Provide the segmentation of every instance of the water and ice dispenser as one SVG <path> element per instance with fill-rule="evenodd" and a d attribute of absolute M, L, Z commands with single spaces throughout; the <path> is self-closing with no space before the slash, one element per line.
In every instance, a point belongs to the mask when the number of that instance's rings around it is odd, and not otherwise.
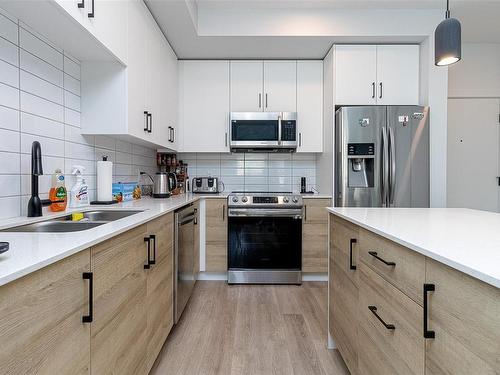
<path fill-rule="evenodd" d="M 374 143 L 348 143 L 348 187 L 357 188 L 367 188 L 374 187 L 374 179 L 375 157 L 374 151 L 375 147 Z"/>

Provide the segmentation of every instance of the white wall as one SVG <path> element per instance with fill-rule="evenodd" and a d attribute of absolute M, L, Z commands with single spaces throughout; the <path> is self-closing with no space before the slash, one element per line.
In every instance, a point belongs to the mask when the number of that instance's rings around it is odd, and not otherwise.
<path fill-rule="evenodd" d="M 206 176 L 220 177 L 225 186 L 225 192 L 246 190 L 247 191 L 285 191 L 300 192 L 300 177 L 307 177 L 307 190 L 316 189 L 316 154 L 303 153 L 283 154 L 255 153 L 180 153 L 177 158 L 188 164 L 188 173 L 190 178 Z"/>
<path fill-rule="evenodd" d="M 42 148 L 44 175 L 40 177 L 40 196 L 46 199 L 50 188 L 51 175 L 57 167 L 69 174 L 74 163 L 86 166 L 85 177 L 90 187 L 90 197 L 95 200 L 95 161 L 105 154 L 114 162 L 114 181 L 136 180 L 138 169 L 153 173 L 156 169 L 156 154 L 155 150 L 119 141 L 109 137 L 93 136 L 82 136 L 80 129 L 80 63 L 23 23 L 8 15 L 0 9 L 0 218 L 14 217 L 25 213 L 30 192 L 30 160 L 31 145 L 34 140 L 40 141 Z M 74 182 L 68 175 L 66 186 L 70 188 Z"/>

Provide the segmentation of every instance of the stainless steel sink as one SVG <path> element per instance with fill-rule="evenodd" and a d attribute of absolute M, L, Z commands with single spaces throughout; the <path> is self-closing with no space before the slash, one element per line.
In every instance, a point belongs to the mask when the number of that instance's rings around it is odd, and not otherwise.
<path fill-rule="evenodd" d="M 78 221 L 71 221 L 71 214 L 60 217 L 38 222 L 20 226 L 5 229 L 0 232 L 51 232 L 58 233 L 82 231 L 86 230 L 114 221 L 142 212 L 141 210 L 122 210 L 118 211 L 104 210 L 96 210 L 83 212 L 84 218 L 88 220 Z"/>
<path fill-rule="evenodd" d="M 89 229 L 105 224 L 105 222 L 79 222 L 65 221 L 49 220 L 11 228 L 1 230 L 7 232 L 52 232 L 56 233 L 67 232 L 72 232 L 81 231 Z"/>

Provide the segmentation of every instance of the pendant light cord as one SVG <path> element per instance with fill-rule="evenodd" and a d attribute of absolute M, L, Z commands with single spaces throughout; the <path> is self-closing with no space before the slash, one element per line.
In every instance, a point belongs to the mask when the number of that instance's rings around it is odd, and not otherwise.
<path fill-rule="evenodd" d="M 447 3 L 445 17 L 446 19 L 450 18 L 449 2 L 449 0 L 447 0 Z"/>

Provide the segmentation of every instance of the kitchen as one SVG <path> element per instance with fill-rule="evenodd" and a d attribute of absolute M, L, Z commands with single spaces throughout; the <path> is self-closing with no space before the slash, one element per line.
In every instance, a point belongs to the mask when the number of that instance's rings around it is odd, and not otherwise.
<path fill-rule="evenodd" d="M 125 0 L 47 0 L 35 2 L 3 1 L 0 7 L 0 242 L 0 321 L 3 349 L 0 354 L 0 373 L 269 374 L 499 373 L 500 287 L 498 239 L 498 121 L 500 89 L 498 24 L 488 16 L 498 14 L 498 6 L 489 2 L 451 1 L 451 14 L 462 22 L 463 34 L 457 45 L 456 18 L 447 18 L 454 31 L 442 47 L 435 28 L 445 19 L 446 2 L 391 4 L 375 2 L 264 2 Z M 448 67 L 436 66 L 440 48 L 458 47 L 462 60 Z M 65 186 L 65 198 L 56 198 L 48 191 Z"/>

